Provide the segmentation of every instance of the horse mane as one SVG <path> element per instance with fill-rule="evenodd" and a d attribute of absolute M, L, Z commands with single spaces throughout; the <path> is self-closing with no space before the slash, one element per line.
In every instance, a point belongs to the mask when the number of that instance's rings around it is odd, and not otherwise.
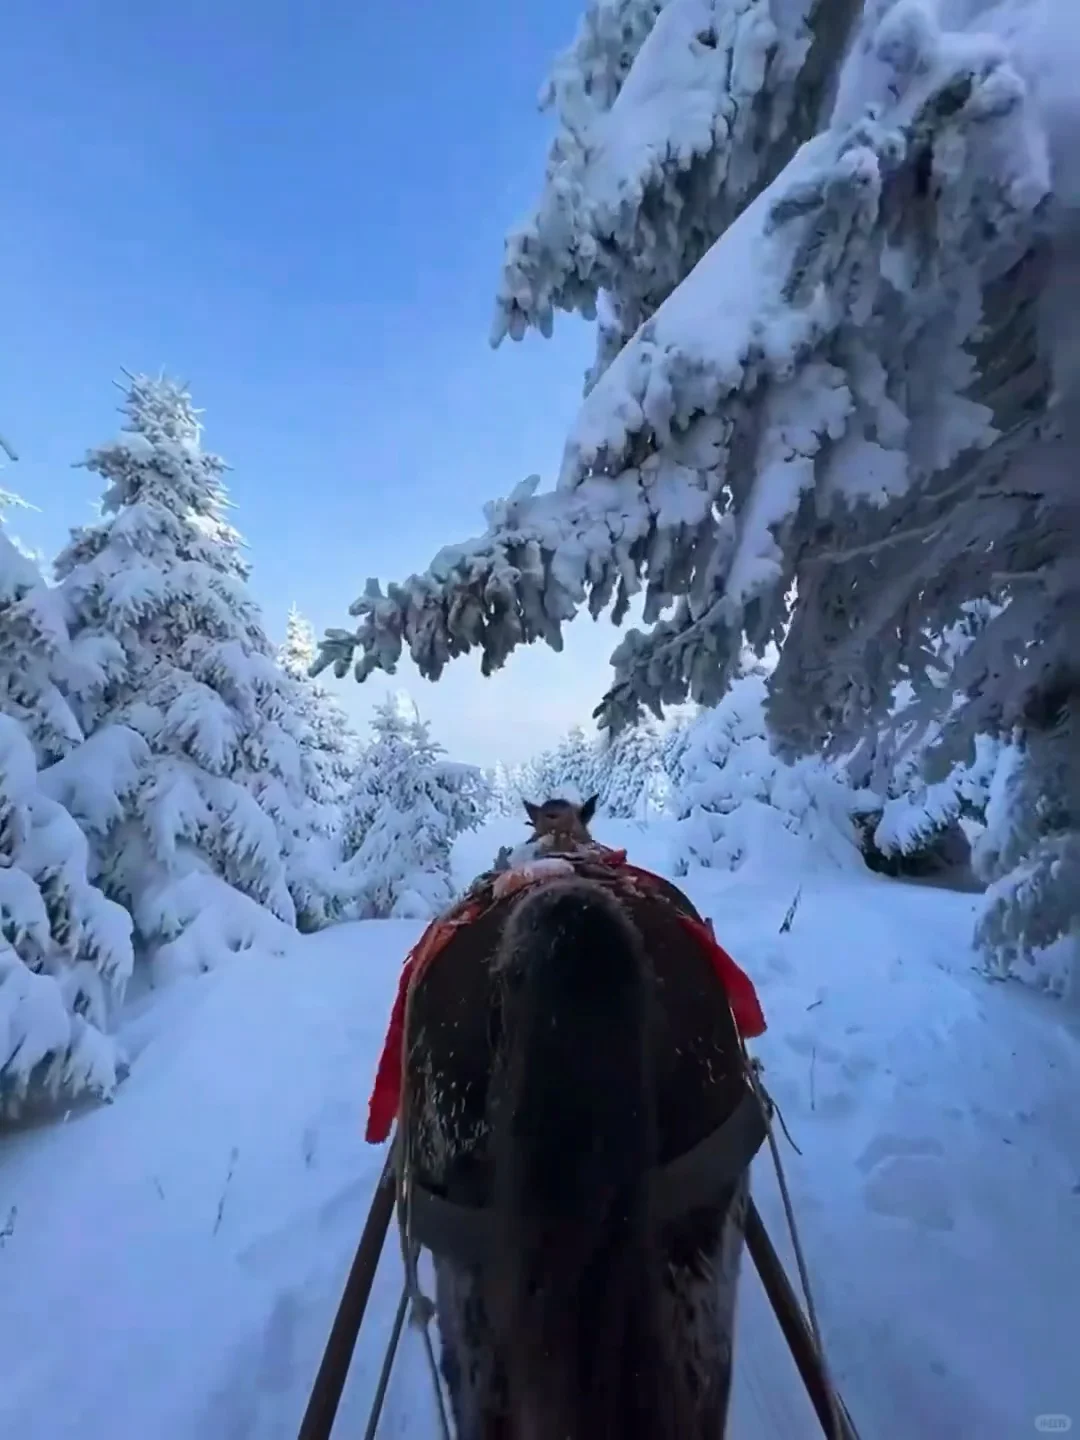
<path fill-rule="evenodd" d="M 663 1276 L 648 1211 L 648 1177 L 659 1156 L 652 1053 L 654 979 L 640 934 L 618 899 L 596 882 L 568 877 L 527 892 L 510 915 L 495 962 L 503 988 L 502 1042 L 491 1091 L 491 1149 L 495 1248 L 486 1279 L 488 1306 L 507 1368 L 511 1412 L 527 1440 L 678 1440 L 691 1432 L 682 1369 L 671 1362 L 662 1318 Z"/>

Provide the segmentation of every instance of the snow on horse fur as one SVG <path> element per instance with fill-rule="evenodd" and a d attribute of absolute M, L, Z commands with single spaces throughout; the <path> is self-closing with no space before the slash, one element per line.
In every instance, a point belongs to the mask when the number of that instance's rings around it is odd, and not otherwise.
<path fill-rule="evenodd" d="M 445 921 L 434 952 L 412 973 L 404 1022 L 403 1114 L 416 1179 L 458 1206 L 489 1207 L 492 1234 L 485 1262 L 467 1263 L 433 1247 L 443 1370 L 459 1440 L 638 1440 L 716 1440 L 724 1434 L 730 1386 L 736 1293 L 749 1182 L 745 1169 L 714 1203 L 657 1222 L 646 1204 L 649 1175 L 691 1150 L 730 1118 L 745 1093 L 744 1053 L 723 976 L 738 968 L 713 944 L 732 971 L 719 966 L 709 932 L 681 891 L 589 841 L 584 808 L 552 802 L 529 810 L 535 832 L 532 857 L 473 886 L 464 912 Z M 749 1034 L 764 1028 L 749 981 L 738 972 L 753 1001 Z"/>

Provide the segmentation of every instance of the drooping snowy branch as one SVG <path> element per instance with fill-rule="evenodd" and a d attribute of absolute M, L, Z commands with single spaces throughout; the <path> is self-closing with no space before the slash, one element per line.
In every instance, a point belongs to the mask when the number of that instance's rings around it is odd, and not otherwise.
<path fill-rule="evenodd" d="M 666 0 L 592 0 L 573 46 L 558 60 L 544 99 L 558 117 L 543 192 L 534 214 L 508 237 L 492 337 L 520 339 L 531 325 L 550 335 L 556 308 L 595 318 L 600 295 L 607 301 L 593 380 L 640 325 L 652 316 L 738 215 L 772 181 L 822 121 L 821 110 L 858 10 L 849 0 Z"/>
<path fill-rule="evenodd" d="M 865 853 L 872 867 L 895 875 L 970 872 L 969 828 L 982 824 L 1001 747 L 992 734 L 976 734 L 972 759 L 957 757 L 950 742 L 954 714 L 965 705 L 963 693 L 957 689 L 956 678 L 960 658 L 977 642 L 995 613 L 990 604 L 966 604 L 962 620 L 938 635 L 923 634 L 918 666 L 897 687 L 890 713 L 883 722 L 875 724 L 867 717 L 863 737 L 852 754 L 842 757 L 839 768 L 854 785 L 865 788 L 868 802 L 859 815 Z"/>
<path fill-rule="evenodd" d="M 978 920 L 977 936 L 997 974 L 1015 973 L 1052 948 L 1059 952 L 1051 969 L 1054 987 L 1080 1005 L 1080 921 L 1077 898 L 1080 894 L 1080 826 L 1077 822 L 1076 798 L 1080 793 L 1080 705 L 1073 697 L 1051 723 L 1016 733 L 1016 742 L 1005 750 L 991 788 L 986 830 L 975 849 L 976 866 L 989 885 Z"/>
<path fill-rule="evenodd" d="M 487 674 L 521 643 L 562 644 L 562 624 L 585 606 L 619 622 L 642 589 L 647 633 L 629 632 L 613 655 L 614 682 L 596 714 L 614 731 L 689 697 L 709 707 L 726 693 L 743 646 L 781 651 L 769 684 L 769 731 L 782 753 L 847 755 L 872 732 L 886 733 L 898 684 L 910 684 L 921 721 L 936 726 L 919 795 L 878 788 L 881 837 L 902 849 L 957 812 L 961 787 L 989 754 L 980 736 L 1016 739 L 1030 778 L 1016 790 L 1024 857 L 982 936 L 1040 936 L 1075 925 L 1076 906 L 1043 899 L 1071 866 L 1070 837 L 1080 833 L 1080 780 L 1069 748 L 1080 691 L 1080 490 L 1080 305 L 1074 280 L 1080 258 L 1080 125 L 1066 5 L 954 6 L 930 0 L 868 0 L 864 5 L 733 0 L 594 0 L 550 87 L 559 123 L 537 212 L 508 243 L 494 336 L 548 328 L 557 307 L 597 316 L 597 362 L 553 493 L 530 481 L 487 510 L 484 535 L 441 552 L 427 572 L 382 592 L 374 581 L 353 608 L 356 628 L 328 633 L 317 665 L 393 670 L 404 648 L 431 679 L 456 657 L 478 648 Z M 977 601 L 994 611 L 954 667 L 948 695 L 935 687 L 933 643 Z M 1055 786 L 1064 808 L 1049 828 L 1033 807 L 1040 783 Z"/>
<path fill-rule="evenodd" d="M 887 522 L 891 506 L 935 504 L 942 478 L 995 440 L 994 409 L 973 398 L 986 288 L 1029 250 L 1048 179 L 1024 88 L 996 41 L 941 35 L 919 9 L 904 5 L 882 22 L 875 52 L 889 62 L 883 93 L 857 123 L 815 137 L 721 237 L 698 266 L 614 360 L 589 394 L 570 437 L 558 489 L 539 495 L 533 480 L 487 511 L 487 534 L 440 553 L 428 572 L 382 594 L 374 582 L 353 608 L 359 627 L 327 634 L 319 661 L 344 673 L 358 648 L 357 677 L 395 666 L 405 644 L 422 673 L 435 678 L 455 656 L 480 648 L 485 672 L 498 667 L 516 645 L 542 639 L 559 648 L 562 623 L 586 602 L 594 615 L 613 602 L 616 621 L 644 582 L 650 635 L 629 634 L 613 657 L 617 677 L 602 710 L 612 727 L 687 697 L 713 704 L 723 693 L 745 631 L 755 648 L 783 638 L 792 583 L 798 582 L 799 617 L 827 551 Z M 824 596 L 822 614 L 841 606 L 846 589 Z"/>

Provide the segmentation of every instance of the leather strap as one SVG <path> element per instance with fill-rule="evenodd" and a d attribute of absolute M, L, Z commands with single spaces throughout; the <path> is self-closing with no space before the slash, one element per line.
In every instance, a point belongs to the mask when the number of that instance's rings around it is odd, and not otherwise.
<path fill-rule="evenodd" d="M 674 1221 L 696 1209 L 716 1206 L 736 1179 L 747 1170 L 766 1137 L 767 1126 L 760 1102 L 749 1087 L 727 1120 L 687 1152 L 653 1171 L 650 1180 L 650 1202 L 653 1215 L 658 1224 Z M 415 1180 L 411 1192 L 411 1232 L 414 1239 L 433 1253 L 467 1266 L 479 1265 L 486 1259 L 492 1228 L 490 1213 L 486 1208 L 462 1205 L 445 1199 Z"/>

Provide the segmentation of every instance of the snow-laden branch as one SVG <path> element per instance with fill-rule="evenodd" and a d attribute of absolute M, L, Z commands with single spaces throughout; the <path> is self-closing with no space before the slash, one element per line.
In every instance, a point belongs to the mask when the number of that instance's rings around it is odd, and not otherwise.
<path fill-rule="evenodd" d="M 849 0 L 593 0 L 575 43 L 556 65 L 546 99 L 558 113 L 558 129 L 549 155 L 544 189 L 534 214 L 507 238 L 491 339 L 522 338 L 529 326 L 550 335 L 556 308 L 593 318 L 601 291 L 612 301 L 615 337 L 601 337 L 601 350 L 614 351 L 676 288 L 724 230 L 775 177 L 820 124 L 822 103 L 859 9 Z"/>
<path fill-rule="evenodd" d="M 557 490 L 538 494 L 534 479 L 488 510 L 485 535 L 441 552 L 427 572 L 383 593 L 373 580 L 353 608 L 357 630 L 328 632 L 317 663 L 343 673 L 355 659 L 357 678 L 395 666 L 405 646 L 423 674 L 435 679 L 450 659 L 479 647 L 487 674 L 518 645 L 542 638 L 559 649 L 562 624 L 585 603 L 595 616 L 613 602 L 616 621 L 644 582 L 648 623 L 676 599 L 677 611 L 646 636 L 631 632 L 615 654 L 616 682 L 604 704 L 604 720 L 617 727 L 640 712 L 687 696 L 709 704 L 722 694 L 744 630 L 758 647 L 780 636 L 797 567 L 835 544 L 837 532 L 869 522 L 994 441 L 993 409 L 973 398 L 985 283 L 1005 268 L 1001 257 L 1023 255 L 1049 181 L 1025 89 L 995 40 L 941 35 L 918 6 L 895 8 L 878 29 L 877 54 L 888 59 L 888 107 L 877 99 L 860 121 L 807 142 L 774 183 L 749 206 L 597 380 L 570 435 Z"/>

